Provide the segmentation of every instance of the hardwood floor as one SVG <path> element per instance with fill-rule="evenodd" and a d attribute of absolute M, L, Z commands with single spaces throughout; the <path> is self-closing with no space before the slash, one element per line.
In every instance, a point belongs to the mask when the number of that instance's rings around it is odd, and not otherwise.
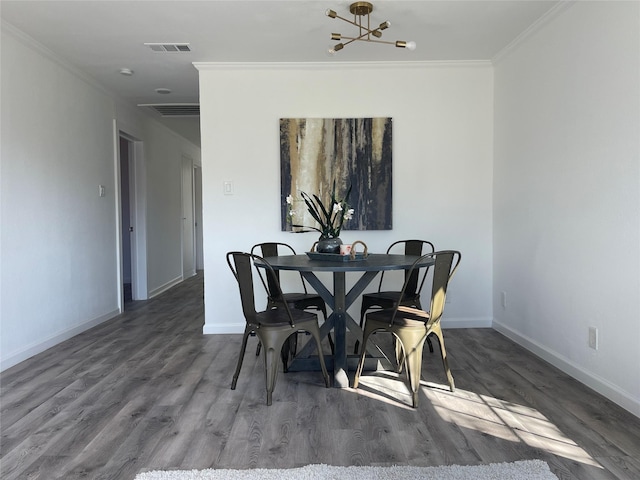
<path fill-rule="evenodd" d="M 241 335 L 203 336 L 203 277 L 201 273 L 151 301 L 131 303 L 126 313 L 1 373 L 1 442 L 0 475 L 1 479 L 132 479 L 138 472 L 153 469 L 253 468 L 295 467 L 319 462 L 334 465 L 415 465 L 474 464 L 542 458 L 560 479 L 640 479 L 640 420 L 490 329 L 445 330 L 445 339 L 457 390 L 449 393 L 439 355 L 425 352 L 422 393 L 418 410 L 411 409 L 405 383 L 391 372 L 364 372 L 360 389 L 325 389 L 320 372 L 279 373 L 272 406 L 266 407 L 262 358 L 254 356 L 256 340 L 251 338 L 236 391 L 229 390 L 240 344 Z M 390 347 L 389 339 L 375 335 L 385 351 Z"/>

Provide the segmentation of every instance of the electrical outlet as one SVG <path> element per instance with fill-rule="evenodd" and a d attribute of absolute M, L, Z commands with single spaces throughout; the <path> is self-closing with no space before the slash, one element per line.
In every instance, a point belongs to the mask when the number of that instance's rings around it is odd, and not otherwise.
<path fill-rule="evenodd" d="M 595 327 L 589 327 L 589 347 L 595 350 L 599 349 L 598 348 L 598 329 Z"/>
<path fill-rule="evenodd" d="M 503 308 L 506 309 L 507 305 L 507 293 L 504 291 L 502 291 L 501 294 L 501 303 Z"/>

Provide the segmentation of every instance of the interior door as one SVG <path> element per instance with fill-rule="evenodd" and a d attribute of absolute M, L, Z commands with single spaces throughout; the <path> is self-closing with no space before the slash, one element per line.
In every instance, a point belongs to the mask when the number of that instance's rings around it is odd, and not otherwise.
<path fill-rule="evenodd" d="M 196 274 L 195 249 L 195 227 L 194 204 L 194 187 L 193 160 L 189 157 L 183 155 L 182 162 L 182 237 L 183 278 L 188 278 Z"/>
<path fill-rule="evenodd" d="M 194 188 L 195 210 L 195 227 L 196 237 L 195 241 L 196 245 L 196 269 L 201 271 L 204 269 L 203 248 L 203 232 L 202 228 L 203 224 L 202 207 L 202 174 L 201 167 L 194 165 Z"/>
<path fill-rule="evenodd" d="M 131 233 L 132 229 L 131 206 L 131 195 L 130 176 L 132 155 L 132 143 L 126 138 L 120 135 L 120 179 L 121 211 L 122 255 L 122 274 L 124 305 L 133 299 L 132 290 L 132 250 Z"/>

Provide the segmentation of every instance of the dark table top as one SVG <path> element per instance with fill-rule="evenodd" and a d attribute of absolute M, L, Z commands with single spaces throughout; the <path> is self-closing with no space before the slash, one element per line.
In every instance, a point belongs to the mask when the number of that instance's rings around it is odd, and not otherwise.
<path fill-rule="evenodd" d="M 310 259 L 305 253 L 301 255 L 291 255 L 272 257 L 266 257 L 265 260 L 275 269 L 283 270 L 308 271 L 346 272 L 353 271 L 373 271 L 406 269 L 412 266 L 420 256 L 388 254 L 369 254 L 365 259 L 344 261 L 331 261 Z M 429 265 L 435 263 L 431 257 L 424 260 L 423 265 Z"/>

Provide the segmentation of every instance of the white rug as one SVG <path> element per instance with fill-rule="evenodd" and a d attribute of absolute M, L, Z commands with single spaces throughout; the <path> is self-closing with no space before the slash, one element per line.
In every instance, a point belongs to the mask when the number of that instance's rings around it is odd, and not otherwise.
<path fill-rule="evenodd" d="M 540 460 L 527 460 L 518 462 L 471 466 L 414 467 L 408 466 L 382 467 L 341 467 L 322 465 L 309 465 L 304 467 L 288 469 L 259 469 L 237 470 L 224 469 L 157 471 L 139 473 L 134 480 L 558 480 L 546 463 Z"/>

